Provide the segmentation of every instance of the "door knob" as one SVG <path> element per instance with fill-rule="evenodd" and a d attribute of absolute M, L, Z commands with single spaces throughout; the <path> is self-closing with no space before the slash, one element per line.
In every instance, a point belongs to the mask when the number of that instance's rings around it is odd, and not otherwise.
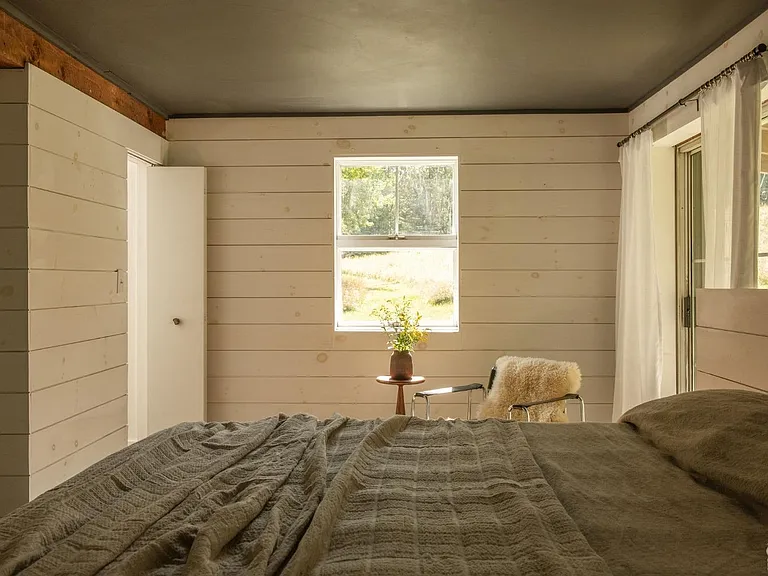
<path fill-rule="evenodd" d="M 172 320 L 173 324 L 178 326 L 181 322 L 182 321 L 178 318 L 173 318 Z"/>

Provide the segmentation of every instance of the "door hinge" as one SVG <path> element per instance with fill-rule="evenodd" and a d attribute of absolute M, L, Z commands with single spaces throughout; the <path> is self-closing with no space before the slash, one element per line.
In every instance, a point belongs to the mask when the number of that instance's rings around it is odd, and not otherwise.
<path fill-rule="evenodd" d="M 683 314 L 683 326 L 687 328 L 693 328 L 693 319 L 692 300 L 691 296 L 687 296 L 683 298 L 682 310 Z"/>

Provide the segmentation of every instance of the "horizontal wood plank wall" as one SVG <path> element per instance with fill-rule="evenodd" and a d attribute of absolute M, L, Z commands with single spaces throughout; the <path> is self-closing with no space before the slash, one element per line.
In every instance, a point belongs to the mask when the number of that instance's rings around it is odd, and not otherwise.
<path fill-rule="evenodd" d="M 69 456 L 68 474 L 72 475 L 91 463 L 88 459 L 71 458 L 77 452 L 94 450 L 93 445 L 126 428 L 128 415 L 125 408 L 127 388 L 126 351 L 127 312 L 125 278 L 127 264 L 126 205 L 127 150 L 106 136 L 33 104 L 30 108 L 30 146 L 35 157 L 35 169 L 31 174 L 28 198 L 30 297 L 29 305 L 30 435 L 30 473 L 35 490 L 44 491 L 56 485 L 41 478 L 62 479 L 46 470 Z M 81 169 L 107 183 L 105 197 L 98 196 L 102 189 L 90 195 L 78 194 L 73 185 L 82 178 Z M 46 181 L 45 175 L 56 171 L 64 161 L 70 165 L 52 181 Z M 30 101 L 38 104 L 33 90 Z M 40 492 L 31 491 L 32 498 Z"/>
<path fill-rule="evenodd" d="M 337 156 L 457 155 L 460 159 L 460 204 L 461 329 L 458 334 L 434 334 L 416 355 L 416 370 L 429 378 L 423 389 L 485 380 L 496 357 L 506 353 L 579 361 L 583 374 L 588 419 L 610 421 L 614 370 L 614 304 L 620 180 L 616 140 L 627 132 L 627 115 L 610 115 L 533 115 L 311 118 L 187 119 L 168 122 L 169 164 L 208 166 L 209 214 L 209 344 L 208 415 L 212 420 L 249 420 L 280 412 L 307 412 L 326 417 L 336 411 L 359 418 L 384 417 L 393 412 L 394 391 L 372 380 L 388 368 L 384 339 L 379 333 L 334 333 L 333 328 L 333 159 Z M 441 398 L 432 413 L 442 416 L 464 416 L 466 398 Z"/>
<path fill-rule="evenodd" d="M 768 392 L 768 290 L 753 290 L 739 289 L 725 290 L 705 289 L 696 292 L 696 389 L 727 388 Z"/>
<path fill-rule="evenodd" d="M 28 351 L 27 310 L 27 168 L 28 76 L 26 70 L 0 70 L 0 517 L 27 501 L 29 494 L 28 448 L 29 444 L 27 355 Z"/>
<path fill-rule="evenodd" d="M 30 66 L 29 115 L 29 184 L 27 198 L 29 299 L 28 303 L 29 393 L 29 496 L 35 497 L 127 443 L 127 185 L 127 149 L 161 162 L 166 143 L 158 136 L 44 72 Z"/>

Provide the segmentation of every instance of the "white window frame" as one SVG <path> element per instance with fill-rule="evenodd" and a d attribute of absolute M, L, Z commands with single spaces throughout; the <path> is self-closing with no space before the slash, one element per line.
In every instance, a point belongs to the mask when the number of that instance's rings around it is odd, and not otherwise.
<path fill-rule="evenodd" d="M 457 156 L 433 156 L 403 157 L 392 156 L 388 157 L 335 157 L 334 162 L 334 319 L 335 331 L 358 332 L 381 331 L 378 321 L 363 321 L 347 322 L 343 321 L 341 266 L 341 251 L 400 251 L 428 249 L 454 250 L 454 274 L 453 283 L 454 293 L 453 315 L 450 321 L 422 323 L 422 326 L 434 332 L 459 332 L 459 245 L 458 241 L 459 203 L 459 164 Z M 351 235 L 342 235 L 341 168 L 351 166 L 414 166 L 431 165 L 451 166 L 453 170 L 452 195 L 452 223 L 450 235 L 400 235 L 397 227 L 399 223 L 396 218 L 396 232 L 394 236 Z"/>

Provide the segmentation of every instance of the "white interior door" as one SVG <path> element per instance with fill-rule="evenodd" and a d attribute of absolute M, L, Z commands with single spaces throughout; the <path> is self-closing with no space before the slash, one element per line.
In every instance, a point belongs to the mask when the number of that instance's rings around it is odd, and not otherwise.
<path fill-rule="evenodd" d="M 127 205 L 128 237 L 128 412 L 128 442 L 132 443 L 147 436 L 146 407 L 146 343 L 147 339 L 146 324 L 146 204 L 147 170 L 151 164 L 129 153 L 128 158 L 127 187 L 128 197 Z"/>
<path fill-rule="evenodd" d="M 152 433 L 185 421 L 205 420 L 206 393 L 206 175 L 203 167 L 149 167 L 147 171 L 147 208 L 146 212 L 147 282 L 147 434 Z"/>

